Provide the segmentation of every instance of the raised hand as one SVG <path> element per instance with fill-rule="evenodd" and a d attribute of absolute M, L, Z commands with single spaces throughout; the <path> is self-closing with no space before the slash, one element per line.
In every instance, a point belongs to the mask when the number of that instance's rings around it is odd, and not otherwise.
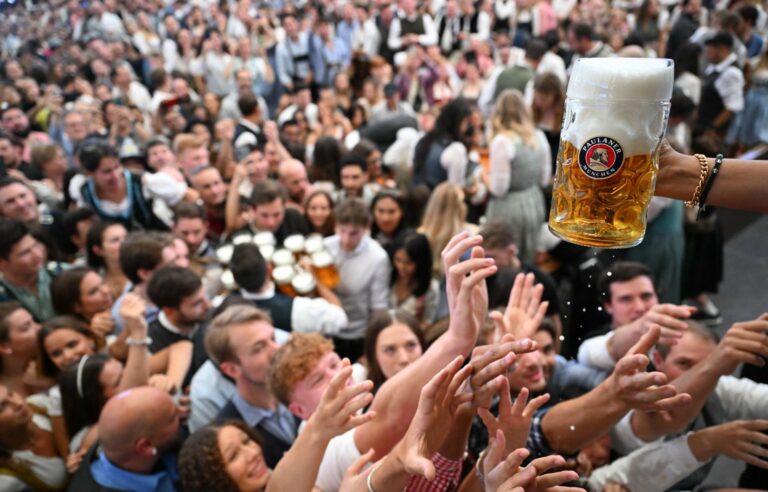
<path fill-rule="evenodd" d="M 497 270 L 493 259 L 485 258 L 483 249 L 478 246 L 483 239 L 479 236 L 470 237 L 464 232 L 452 238 L 442 253 L 446 276 L 446 289 L 451 322 L 449 330 L 457 336 L 464 340 L 476 340 L 487 314 L 488 298 L 485 279 L 494 274 Z M 459 262 L 461 255 L 472 246 L 471 258 L 463 262 Z"/>
<path fill-rule="evenodd" d="M 507 451 L 525 447 L 531 427 L 533 417 L 536 411 L 549 401 L 549 394 L 545 394 L 528 401 L 529 393 L 528 388 L 523 388 L 512 405 L 508 380 L 505 378 L 499 390 L 500 398 L 498 417 L 494 416 L 491 412 L 484 408 L 478 408 L 478 415 L 488 430 L 489 435 L 495 435 L 498 431 L 502 431 L 507 444 Z"/>
<path fill-rule="evenodd" d="M 768 445 L 768 437 L 765 433 L 768 429 L 768 420 L 738 420 L 702 429 L 691 435 L 689 439 L 689 445 L 692 451 L 699 461 L 707 461 L 719 453 L 755 466 L 768 469 L 768 449 L 762 446 Z"/>
<path fill-rule="evenodd" d="M 395 453 L 406 471 L 412 475 L 421 475 L 431 481 L 435 478 L 436 470 L 431 460 L 432 456 L 441 446 L 446 436 L 445 431 L 453 421 L 460 406 L 471 399 L 471 395 L 464 393 L 458 393 L 459 388 L 470 376 L 472 368 L 469 364 L 461 369 L 462 357 L 458 357 L 432 378 L 426 386 L 422 389 L 416 413 L 404 437 L 397 446 Z"/>
<path fill-rule="evenodd" d="M 527 274 L 519 273 L 516 277 L 510 294 L 508 303 L 503 314 L 498 312 L 492 312 L 490 316 L 494 323 L 496 341 L 506 334 L 510 334 L 518 338 L 532 337 L 545 316 L 549 301 L 541 302 L 541 297 L 543 293 L 543 284 L 534 284 L 535 276 L 531 273 Z"/>
<path fill-rule="evenodd" d="M 720 374 L 725 375 L 732 373 L 740 363 L 745 363 L 760 366 L 765 365 L 765 358 L 768 358 L 768 343 L 766 335 L 768 331 L 768 312 L 754 320 L 735 323 L 725 334 L 715 350 L 710 357 L 710 363 L 715 364 Z"/>
<path fill-rule="evenodd" d="M 146 301 L 139 296 L 133 293 L 128 293 L 124 298 L 119 312 L 122 319 L 124 320 L 126 329 L 129 330 L 130 336 L 135 339 L 146 337 L 147 329 L 147 325 L 145 317 Z"/>
<path fill-rule="evenodd" d="M 642 337 L 617 363 L 614 371 L 608 379 L 616 398 L 625 402 L 630 408 L 648 411 L 668 410 L 673 409 L 690 401 L 690 395 L 684 393 L 678 394 L 674 386 L 667 384 L 668 380 L 667 376 L 660 372 L 645 372 L 650 360 L 645 354 L 658 342 L 660 334 L 659 326 L 653 326 Z"/>
<path fill-rule="evenodd" d="M 620 359 L 651 327 L 655 326 L 660 329 L 659 343 L 667 345 L 675 345 L 689 327 L 683 320 L 688 318 L 695 312 L 695 308 L 688 306 L 682 306 L 671 304 L 657 304 L 637 320 L 629 324 L 616 328 L 608 346 L 611 356 L 616 360 Z"/>
<path fill-rule="evenodd" d="M 370 391 L 373 387 L 373 383 L 369 380 L 354 384 L 347 385 L 353 371 L 347 358 L 342 360 L 342 369 L 332 378 L 321 399 L 319 406 L 307 422 L 307 430 L 311 430 L 329 440 L 371 420 L 375 418 L 374 410 L 358 416 L 358 411 L 370 404 L 373 398 Z"/>
<path fill-rule="evenodd" d="M 366 465 L 370 464 L 375 453 L 375 449 L 371 449 L 353 463 L 346 471 L 338 492 L 364 492 L 368 490 L 367 483 L 368 476 L 372 471 L 374 467 L 369 467 L 363 471 Z"/>
<path fill-rule="evenodd" d="M 503 382 L 507 381 L 506 372 L 514 364 L 517 354 L 527 353 L 536 350 L 536 343 L 528 339 L 515 341 L 511 335 L 507 335 L 501 339 L 501 343 L 473 348 L 472 358 L 470 364 L 473 369 L 473 374 L 470 380 L 470 385 L 473 395 L 473 405 L 479 408 L 489 408 L 494 394 L 498 392 Z"/>
<path fill-rule="evenodd" d="M 114 319 L 109 311 L 103 311 L 105 312 L 96 313 L 92 318 L 90 324 L 90 330 L 98 336 L 103 338 L 115 331 L 116 324 Z"/>

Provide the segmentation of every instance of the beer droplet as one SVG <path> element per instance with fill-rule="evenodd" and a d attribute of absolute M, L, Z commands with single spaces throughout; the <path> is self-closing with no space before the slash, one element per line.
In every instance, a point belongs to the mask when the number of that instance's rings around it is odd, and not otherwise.
<path fill-rule="evenodd" d="M 609 271 L 605 274 L 609 277 L 613 276 L 612 275 L 612 272 L 610 271 Z"/>

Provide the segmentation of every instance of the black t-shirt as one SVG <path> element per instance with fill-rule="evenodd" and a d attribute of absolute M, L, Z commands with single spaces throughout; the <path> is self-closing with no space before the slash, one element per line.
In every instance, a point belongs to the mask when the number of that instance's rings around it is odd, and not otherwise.
<path fill-rule="evenodd" d="M 192 377 L 208 358 L 204 345 L 204 338 L 206 326 L 203 324 L 198 325 L 192 334 L 188 336 L 180 333 L 176 333 L 169 330 L 160 323 L 158 317 L 149 324 L 148 331 L 148 335 L 152 340 L 149 349 L 150 353 L 154 354 L 164 349 L 177 342 L 186 340 L 193 342 L 193 354 L 191 363 L 183 384 L 185 388 L 190 385 Z"/>

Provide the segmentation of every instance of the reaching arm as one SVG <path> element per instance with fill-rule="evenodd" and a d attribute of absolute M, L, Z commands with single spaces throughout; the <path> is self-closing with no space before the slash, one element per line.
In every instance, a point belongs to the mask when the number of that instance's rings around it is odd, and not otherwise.
<path fill-rule="evenodd" d="M 319 467 L 328 444 L 332 438 L 373 419 L 376 414 L 370 412 L 357 416 L 358 411 L 368 405 L 372 399 L 370 391 L 373 385 L 370 380 L 347 386 L 347 382 L 351 376 L 352 370 L 347 359 L 342 362 L 344 368 L 334 376 L 324 393 L 319 406 L 293 444 L 290 449 L 279 462 L 269 481 L 266 492 L 278 492 L 286 490 L 302 491 L 311 491 L 315 484 Z"/>
<path fill-rule="evenodd" d="M 437 373 L 459 355 L 464 357 L 470 353 L 486 315 L 487 307 L 487 293 L 484 279 L 496 272 L 493 260 L 484 258 L 484 251 L 479 246 L 482 240 L 480 236 L 468 237 L 468 233 L 462 233 L 451 239 L 443 252 L 443 258 L 447 275 L 447 290 L 450 315 L 449 330 L 433 344 L 424 355 L 385 383 L 378 392 L 372 406 L 379 416 L 374 421 L 355 430 L 355 443 L 359 450 L 375 449 L 378 457 L 385 455 L 403 435 L 415 412 L 418 400 L 412 389 L 416 387 L 422 387 Z M 459 263 L 459 258 L 472 247 L 472 259 Z"/>
<path fill-rule="evenodd" d="M 148 384 L 149 374 L 149 353 L 146 345 L 128 345 L 127 358 L 122 379 L 119 385 L 118 393 L 128 389 Z M 143 341 L 147 336 L 148 327 L 144 315 L 146 304 L 142 298 L 132 293 L 128 293 L 124 299 L 119 313 L 125 322 L 125 330 L 129 332 L 128 341 Z"/>
<path fill-rule="evenodd" d="M 645 410 L 662 410 L 675 407 L 690 401 L 690 395 L 679 394 L 673 386 L 667 384 L 667 377 L 661 372 L 645 373 L 650 359 L 645 355 L 658 340 L 660 332 L 658 327 L 652 327 L 638 342 L 617 364 L 613 374 L 594 389 L 581 397 L 558 404 L 547 412 L 542 421 L 542 430 L 550 448 L 558 452 L 575 453 L 584 446 L 604 435 L 632 408 L 641 408 Z"/>
<path fill-rule="evenodd" d="M 717 178 L 713 185 L 707 200 L 711 205 L 768 213 L 768 188 L 764 186 L 768 179 L 768 162 L 737 159 L 726 159 L 723 163 Z M 700 169 L 698 160 L 694 157 L 676 152 L 664 141 L 659 160 L 660 165 L 655 194 L 679 200 L 690 200 L 699 181 Z M 714 158 L 708 159 L 709 169 L 713 168 Z"/>
<path fill-rule="evenodd" d="M 763 357 L 768 357 L 768 346 L 763 342 L 768 331 L 768 313 L 755 320 L 737 323 L 729 329 L 713 353 L 705 359 L 673 381 L 672 385 L 680 392 L 688 393 L 691 398 L 688 403 L 664 413 L 652 412 L 634 412 L 631 421 L 633 433 L 639 438 L 645 441 L 651 441 L 667 434 L 680 431 L 699 414 L 707 399 L 716 386 L 720 377 L 732 373 L 741 362 L 761 366 L 765 364 Z"/>

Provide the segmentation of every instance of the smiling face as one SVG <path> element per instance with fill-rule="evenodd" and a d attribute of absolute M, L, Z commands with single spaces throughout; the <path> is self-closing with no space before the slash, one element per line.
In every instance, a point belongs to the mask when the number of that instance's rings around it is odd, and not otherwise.
<path fill-rule="evenodd" d="M 385 197 L 379 199 L 374 206 L 373 211 L 374 220 L 380 231 L 387 235 L 392 235 L 399 225 L 402 218 L 402 211 L 399 204 L 395 199 L 389 197 Z"/>
<path fill-rule="evenodd" d="M 85 355 L 93 355 L 95 348 L 95 344 L 93 340 L 82 333 L 73 329 L 67 328 L 61 328 L 50 333 L 43 341 L 43 348 L 48 356 L 56 367 L 61 370 L 78 361 Z"/>
<path fill-rule="evenodd" d="M 544 368 L 545 362 L 543 355 L 538 349 L 536 351 L 519 355 L 507 376 L 510 388 L 513 393 L 518 393 L 524 387 L 528 388 L 531 393 L 536 393 L 542 391 L 546 386 L 546 380 Z"/>
<path fill-rule="evenodd" d="M 258 491 L 263 489 L 269 480 L 270 472 L 265 462 L 261 447 L 239 428 L 230 425 L 221 428 L 218 433 L 218 449 L 227 474 L 235 484 L 238 490 L 247 491 Z"/>
<path fill-rule="evenodd" d="M 25 402 L 23 397 L 4 386 L 0 385 L 0 432 L 9 434 L 18 432 L 28 425 L 29 425 L 32 418 L 32 413 L 29 407 Z"/>
<path fill-rule="evenodd" d="M 4 349 L 17 357 L 29 359 L 34 358 L 37 354 L 37 334 L 40 329 L 40 325 L 36 323 L 29 312 L 25 309 L 19 308 L 6 317 L 5 323 L 8 329 L 8 340 L 0 345 L 0 349 Z"/>

